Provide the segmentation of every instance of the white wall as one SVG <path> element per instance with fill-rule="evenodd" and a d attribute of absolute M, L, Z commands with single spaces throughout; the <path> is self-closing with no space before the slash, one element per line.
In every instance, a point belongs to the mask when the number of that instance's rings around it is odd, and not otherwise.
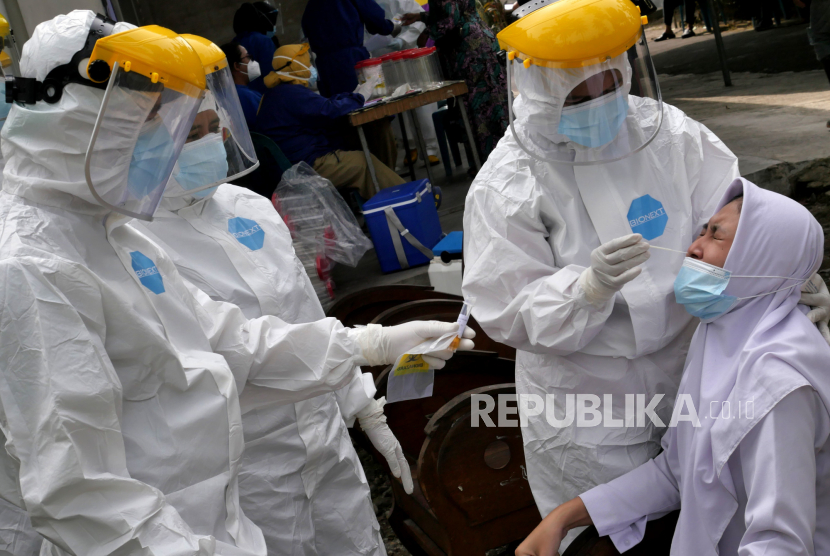
<path fill-rule="evenodd" d="M 57 15 L 67 13 L 75 9 L 88 9 L 97 12 L 104 13 L 104 5 L 101 0 L 2 0 L 1 12 L 9 19 L 19 46 L 27 40 L 37 25 L 42 22 L 51 19 Z"/>
<path fill-rule="evenodd" d="M 178 33 L 190 33 L 202 36 L 220 45 L 231 40 L 234 36 L 232 25 L 234 14 L 243 0 L 118 0 L 125 20 L 140 25 L 156 24 L 169 28 Z M 279 4 L 283 15 L 283 31 L 279 36 L 281 44 L 298 43 L 302 34 L 300 22 L 307 0 L 271 0 L 272 4 Z M 135 15 L 131 17 L 131 9 Z"/>
<path fill-rule="evenodd" d="M 232 28 L 233 15 L 243 0 L 109 0 L 118 19 L 139 25 L 157 24 L 171 29 L 179 33 L 191 33 L 203 36 L 219 44 L 229 41 L 234 35 Z M 0 11 L 10 22 L 20 49 L 39 23 L 76 9 L 86 9 L 106 14 L 106 0 L 0 0 Z M 300 21 L 307 0 L 271 0 L 276 4 L 282 4 L 284 30 L 280 37 L 283 44 L 298 42 L 301 36 Z"/>

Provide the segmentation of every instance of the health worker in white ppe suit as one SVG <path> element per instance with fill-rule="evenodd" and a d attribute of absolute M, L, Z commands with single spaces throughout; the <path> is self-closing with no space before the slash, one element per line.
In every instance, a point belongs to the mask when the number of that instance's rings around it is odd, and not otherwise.
<path fill-rule="evenodd" d="M 419 22 L 401 28 L 401 32 L 396 37 L 370 34 L 372 33 L 364 32 L 364 45 L 374 58 L 388 53 L 417 47 L 417 41 L 419 37 L 426 29 L 426 24 Z M 384 11 L 386 19 L 398 22 L 404 14 L 424 11 L 423 7 L 415 0 L 378 0 L 377 3 Z"/>
<path fill-rule="evenodd" d="M 28 515 L 24 510 L 5 500 L 0 497 L 0 556 L 38 556 L 43 539 L 31 526 Z M 8 20 L 0 13 L 0 40 L 2 40 L 2 51 L 0 51 L 0 66 L 3 76 L 19 73 L 19 53 Z M 0 130 L 4 125 L 13 104 L 5 102 L 5 80 L 0 86 Z M 2 171 L 5 165 L 5 161 L 0 151 L 0 187 L 2 183 Z"/>
<path fill-rule="evenodd" d="M 240 502 L 245 514 L 262 528 L 270 556 L 301 554 L 375 555 L 385 553 L 365 476 L 343 420 L 352 423 L 356 415 L 378 449 L 402 478 L 405 490 L 412 491 L 411 473 L 397 441 L 386 424 L 381 403 L 373 399 L 375 388 L 371 373 L 356 374 L 350 384 L 336 392 L 292 404 L 271 400 L 267 389 L 248 385 L 239 396 L 246 447 L 239 473 Z M 225 121 L 234 120 L 241 109 L 238 101 L 219 106 L 212 98 L 206 98 L 196 119 L 215 123 L 205 129 L 194 124 L 153 221 L 131 223 L 161 246 L 173 260 L 182 276 L 215 300 L 230 302 L 240 307 L 248 319 L 272 314 L 289 323 L 313 322 L 326 317 L 302 264 L 294 253 L 291 234 L 267 198 L 230 184 L 219 185 L 226 177 L 226 164 L 214 149 L 221 148 Z M 183 36 L 200 55 L 207 75 L 207 90 L 211 91 L 213 67 L 218 74 L 229 71 L 222 50 L 200 37 Z M 190 190 L 207 185 L 214 186 L 191 195 Z"/>
<path fill-rule="evenodd" d="M 664 429 L 647 418 L 642 423 L 626 419 L 626 401 L 634 411 L 637 400 L 668 424 L 691 336 L 697 323 L 674 299 L 673 284 L 686 250 L 738 172 L 737 158 L 714 134 L 673 106 L 662 103 L 637 8 L 628 0 L 561 0 L 526 15 L 499 33 L 498 39 L 508 55 L 508 81 L 518 93 L 511 114 L 511 126 L 474 181 L 467 196 L 464 218 L 464 295 L 477 297 L 473 315 L 490 337 L 517 348 L 516 382 L 522 418 L 528 421 L 522 432 L 530 486 L 542 517 L 580 493 L 622 475 L 658 454 Z M 593 426 L 577 426 L 573 396 L 568 407 L 568 394 L 594 395 L 602 422 Z M 682 251 L 649 251 L 649 244 Z M 579 533 L 572 529 L 563 548 Z"/>
<path fill-rule="evenodd" d="M 333 318 L 294 326 L 272 316 L 249 320 L 235 305 L 214 301 L 182 280 L 172 261 L 155 242 L 126 224 L 133 218 L 151 219 L 194 121 L 207 85 L 201 60 L 185 40 L 161 26 L 127 29 L 89 11 L 75 11 L 39 25 L 23 49 L 21 76 L 13 85 L 14 104 L 1 134 L 6 167 L 0 202 L 0 358 L 0 425 L 5 443 L 0 464 L 0 496 L 27 510 L 35 530 L 45 538 L 42 556 L 130 554 L 266 556 L 267 551 L 261 530 L 241 511 L 237 476 L 244 444 L 238 393 L 248 384 L 269 388 L 271 396 L 292 403 L 338 389 L 353 381 L 359 365 L 389 362 L 426 337 L 447 332 L 449 327 L 427 322 L 406 328 L 346 329 Z M 240 160 L 228 152 L 228 168 Z M 437 353 L 438 367 L 449 354 Z"/>
<path fill-rule="evenodd" d="M 373 35 L 364 30 L 364 46 L 373 58 L 397 51 L 418 48 L 417 42 L 419 37 L 426 29 L 426 23 L 417 22 L 410 25 L 402 27 L 400 34 L 395 37 L 379 35 Z M 437 103 L 416 108 L 414 115 L 418 119 L 431 165 L 438 162 L 439 149 L 435 130 L 431 115 L 438 110 Z M 384 10 L 386 19 L 398 22 L 402 15 L 409 13 L 418 13 L 424 11 L 423 7 L 414 0 L 377 0 L 378 5 Z M 418 144 L 411 120 L 406 120 L 408 141 L 410 146 Z M 404 144 L 399 122 L 394 122 L 393 127 L 395 137 L 399 146 Z M 402 150 L 404 163 L 410 154 Z"/>

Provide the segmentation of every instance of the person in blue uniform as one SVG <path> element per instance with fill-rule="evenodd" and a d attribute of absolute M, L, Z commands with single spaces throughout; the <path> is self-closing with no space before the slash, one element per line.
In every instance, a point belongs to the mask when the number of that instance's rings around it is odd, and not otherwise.
<path fill-rule="evenodd" d="M 302 29 L 309 41 L 311 48 L 317 55 L 316 63 L 319 74 L 319 89 L 322 95 L 328 97 L 342 93 L 353 92 L 358 84 L 354 68 L 355 63 L 370 58 L 368 50 L 364 46 L 364 28 L 373 35 L 396 36 L 400 32 L 401 26 L 385 18 L 384 10 L 373 0 L 309 0 L 301 20 Z"/>
<path fill-rule="evenodd" d="M 236 34 L 233 41 L 244 47 L 253 60 L 265 71 L 270 71 L 272 59 L 277 46 L 273 39 L 275 31 L 276 16 L 273 12 L 265 14 L 265 8 L 268 4 L 264 2 L 258 2 L 254 4 L 246 2 L 241 5 L 234 15 L 233 28 Z M 266 88 L 261 77 L 250 79 L 249 87 L 257 92 L 264 93 Z"/>
<path fill-rule="evenodd" d="M 250 83 L 252 59 L 246 48 L 235 42 L 225 44 L 221 47 L 226 57 L 231 70 L 237 92 L 248 127 L 252 130 L 262 98 L 262 94 L 252 89 Z"/>
<path fill-rule="evenodd" d="M 311 91 L 308 86 L 311 75 L 311 64 L 307 46 L 301 45 L 284 45 L 276 51 L 273 63 L 274 70 L 265 77 L 264 81 L 268 89 L 263 98 L 259 112 L 252 130 L 265 135 L 273 139 L 293 165 L 304 161 L 319 174 L 331 181 L 336 188 L 356 189 L 365 200 L 374 196 L 374 188 L 365 157 L 363 152 L 346 150 L 346 143 L 339 129 L 345 115 L 364 105 L 364 98 L 360 94 L 349 92 L 342 93 L 326 98 Z M 371 154 L 380 189 L 405 183 L 395 172 Z"/>

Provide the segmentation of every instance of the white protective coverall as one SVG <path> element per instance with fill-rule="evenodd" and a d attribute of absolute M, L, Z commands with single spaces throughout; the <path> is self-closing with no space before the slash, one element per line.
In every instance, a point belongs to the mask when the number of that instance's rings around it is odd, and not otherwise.
<path fill-rule="evenodd" d="M 670 553 L 679 556 L 756 556 L 772 554 L 830 554 L 830 376 L 827 372 L 830 349 L 799 303 L 799 283 L 782 277 L 805 281 L 820 266 L 823 256 L 824 231 L 814 217 L 799 203 L 740 179 L 735 181 L 724 196 L 718 209 L 741 192 L 744 196 L 738 229 L 724 267 L 735 275 L 756 276 L 764 278 L 731 278 L 723 294 L 739 297 L 760 296 L 740 301 L 730 312 L 707 324 L 700 324 L 692 342 L 679 391 L 677 412 L 684 417 L 662 437 L 664 450 L 659 456 L 620 478 L 580 495 L 601 535 L 608 535 L 621 552 L 641 542 L 647 518 L 682 506 Z"/>
<path fill-rule="evenodd" d="M 347 389 L 290 405 L 272 402 L 266 389 L 249 386 L 239 395 L 246 446 L 239 474 L 240 499 L 245 514 L 262 528 L 270 555 L 354 555 L 385 554 L 365 475 L 352 445 L 344 420 L 353 423 L 355 414 L 374 396 L 375 389 L 371 374 L 357 375 Z M 223 184 L 209 197 L 201 200 L 188 195 L 172 178 L 152 223 L 132 222 L 168 253 L 183 276 L 215 300 L 224 300 L 239 306 L 247 317 L 256 318 L 264 314 L 274 315 L 290 323 L 317 321 L 325 315 L 303 266 L 294 253 L 291 234 L 267 198 L 233 185 Z M 229 232 L 230 227 L 238 231 L 240 222 L 257 231 L 252 235 Z"/>
<path fill-rule="evenodd" d="M 0 497 L 0 556 L 35 556 L 39 554 L 43 538 L 32 528 L 27 512 Z M 0 187 L 2 187 L 2 173 L 5 162 L 0 151 Z M 119 24 L 119 32 L 129 24 Z M 4 118 L 2 124 L 6 123 Z M 11 105 L 6 105 L 9 109 Z M 1 459 L 4 454 L 0 454 Z"/>
<path fill-rule="evenodd" d="M 201 555 L 266 556 L 263 534 L 240 510 L 237 476 L 244 444 L 238 393 L 247 384 L 270 388 L 271 398 L 293 403 L 345 387 L 360 373 L 356 366 L 391 357 L 388 348 L 401 353 L 423 340 L 407 338 L 408 346 L 372 342 L 365 331 L 344 328 L 335 318 L 293 326 L 271 315 L 250 321 L 237 306 L 215 301 L 183 281 L 170 258 L 151 240 L 127 224 L 128 219 L 96 204 L 83 175 L 86 150 L 103 97 L 103 90 L 69 83 L 57 104 L 14 105 L 2 131 L 2 149 L 6 165 L 0 201 L 0 340 L 0 424 L 6 447 L 0 454 L 0 497 L 28 510 L 34 528 L 47 539 L 40 553 L 44 556 L 130 554 L 165 556 Z M 87 37 L 92 12 L 77 11 L 39 25 L 24 49 L 21 74 L 42 80 L 53 67 L 68 62 Z M 152 106 L 151 97 L 122 90 L 109 101 L 126 129 L 142 127 Z M 128 163 L 132 145 L 120 132 L 102 128 L 98 138 L 99 152 Z M 115 164 L 105 187 L 118 187 L 129 169 Z"/>
<path fill-rule="evenodd" d="M 417 22 L 411 25 L 402 27 L 401 32 L 395 37 L 371 34 L 367 31 L 364 32 L 364 45 L 374 58 L 390 52 L 409 49 L 417 47 L 417 39 L 427 27 L 424 23 Z M 415 0 L 378 0 L 377 4 L 384 10 L 386 19 L 392 20 L 399 19 L 403 14 L 423 12 L 423 7 Z"/>
<path fill-rule="evenodd" d="M 0 556 L 36 556 L 40 553 L 40 549 L 44 539 L 32 528 L 28 514 L 25 510 L 5 500 L 0 497 Z M 13 462 L 5 461 L 8 456 L 4 453 L 0 453 L 0 458 L 8 464 Z M 6 164 L 0 155 L 0 169 Z M 0 174 L 0 187 L 2 187 L 2 174 Z"/>
<path fill-rule="evenodd" d="M 655 139 L 643 150 L 617 162 L 587 166 L 538 161 L 520 147 L 509 128 L 472 184 L 467 196 L 464 216 L 465 264 L 463 294 L 477 299 L 472 313 L 490 337 L 517 348 L 516 381 L 518 394 L 554 395 L 557 418 L 563 418 L 567 394 L 595 394 L 607 405 L 606 395 L 613 395 L 612 417 L 625 418 L 625 394 L 644 394 L 647 405 L 655 394 L 666 394 L 655 409 L 664 421 L 670 414 L 695 321 L 674 299 L 673 282 L 684 256 L 654 249 L 640 276 L 623 287 L 621 292 L 599 309 L 588 302 L 577 278 L 590 266 L 592 250 L 613 239 L 639 231 L 654 245 L 685 251 L 710 216 L 723 191 L 738 174 L 737 159 L 715 135 L 674 107 L 663 103 L 663 123 Z M 544 409 L 529 401 L 520 411 L 529 422 L 522 430 L 530 486 L 543 517 L 557 506 L 596 485 L 612 480 L 657 454 L 663 432 L 646 419 L 646 427 L 577 427 L 574 422 L 556 428 L 548 423 Z M 580 82 L 564 72 L 556 79 L 541 79 L 541 71 L 558 71 L 536 66 L 517 70 L 515 83 L 521 95 L 515 102 L 515 129 L 523 144 L 545 158 L 544 145 L 557 152 L 569 139 L 555 132 L 565 97 Z M 653 113 L 654 101 L 629 96 L 629 110 L 622 128 L 639 129 L 642 113 Z M 573 530 L 566 539 L 568 543 L 579 533 Z"/>
<path fill-rule="evenodd" d="M 373 35 L 364 30 L 364 45 L 373 57 L 378 57 L 385 54 L 396 51 L 417 48 L 417 39 L 426 28 L 426 24 L 417 22 L 411 25 L 403 27 L 400 33 L 397 37 L 378 35 Z M 438 156 L 439 150 L 432 115 L 438 108 L 437 103 L 417 108 L 414 112 L 418 120 L 426 146 L 428 156 Z M 384 9 L 386 19 L 392 20 L 396 18 L 400 18 L 403 14 L 423 12 L 423 7 L 414 0 L 377 0 L 378 5 Z M 411 121 L 408 117 L 405 121 L 410 148 L 418 148 L 415 131 L 412 127 Z M 399 147 L 404 146 L 399 122 L 394 122 L 393 127 L 396 140 Z M 409 155 L 400 149 L 404 157 Z M 404 117 L 402 113 L 399 117 Z"/>

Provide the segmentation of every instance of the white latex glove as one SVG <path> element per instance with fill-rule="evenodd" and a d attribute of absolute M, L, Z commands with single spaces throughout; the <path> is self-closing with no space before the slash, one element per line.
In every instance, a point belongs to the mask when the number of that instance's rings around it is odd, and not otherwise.
<path fill-rule="evenodd" d="M 360 329 L 358 340 L 362 355 L 370 366 L 392 364 L 399 357 L 415 346 L 429 339 L 436 339 L 446 334 L 457 332 L 459 324 L 436 321 L 415 321 L 389 327 L 369 324 L 365 329 Z M 440 369 L 444 367 L 446 361 L 452 357 L 454 351 L 444 350 L 427 354 L 422 356 L 425 362 L 435 369 Z M 467 327 L 457 350 L 464 351 L 473 349 L 475 333 L 472 328 Z"/>
<path fill-rule="evenodd" d="M 386 423 L 386 417 L 383 412 L 383 408 L 387 400 L 383 397 L 378 400 L 373 400 L 356 415 L 361 427 L 366 434 L 374 447 L 386 458 L 393 476 L 401 479 L 405 492 L 410 495 L 413 491 L 413 484 L 410 467 L 402 451 L 400 444 Z"/>
<path fill-rule="evenodd" d="M 360 85 L 356 88 L 354 92 L 360 94 L 364 97 L 364 102 L 368 102 L 372 97 L 375 91 L 376 86 L 379 84 L 380 80 L 379 76 L 373 76 L 368 80 L 364 83 Z"/>
<path fill-rule="evenodd" d="M 611 240 L 592 251 L 591 258 L 591 266 L 581 273 L 578 281 L 588 301 L 596 307 L 602 307 L 626 284 L 638 276 L 642 270 L 640 265 L 649 259 L 649 244 L 642 240 L 641 234 L 631 234 Z"/>
<path fill-rule="evenodd" d="M 826 341 L 830 344 L 830 293 L 823 279 L 817 274 L 813 274 L 810 279 L 802 287 L 801 303 L 811 307 L 811 310 L 807 313 L 807 317 L 818 326 L 819 330 Z"/>

